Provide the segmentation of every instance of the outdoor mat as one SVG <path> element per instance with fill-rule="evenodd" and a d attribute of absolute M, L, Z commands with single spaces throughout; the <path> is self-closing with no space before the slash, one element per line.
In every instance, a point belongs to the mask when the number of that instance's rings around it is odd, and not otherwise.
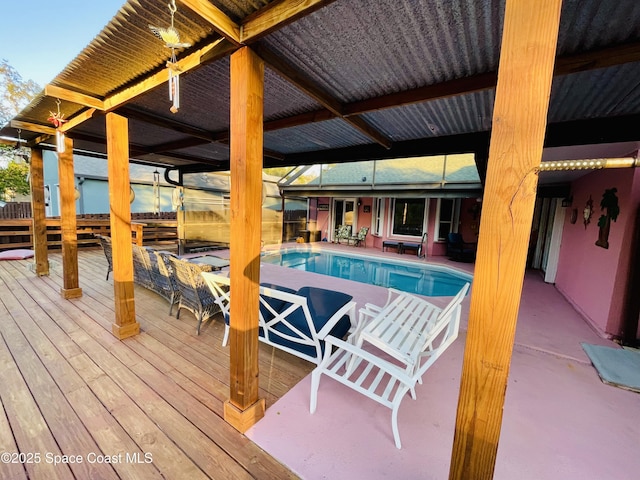
<path fill-rule="evenodd" d="M 582 343 L 582 346 L 598 373 L 604 383 L 640 393 L 640 353 L 636 351 L 625 349 L 608 347 Z"/>

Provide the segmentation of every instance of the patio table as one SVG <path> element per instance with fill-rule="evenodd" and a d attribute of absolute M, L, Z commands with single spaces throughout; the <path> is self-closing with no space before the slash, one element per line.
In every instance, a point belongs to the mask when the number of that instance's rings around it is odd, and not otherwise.
<path fill-rule="evenodd" d="M 219 257 L 211 255 L 205 255 L 201 256 L 193 257 L 185 259 L 192 263 L 198 263 L 210 265 L 217 270 L 219 270 L 230 265 L 230 260 Z"/>

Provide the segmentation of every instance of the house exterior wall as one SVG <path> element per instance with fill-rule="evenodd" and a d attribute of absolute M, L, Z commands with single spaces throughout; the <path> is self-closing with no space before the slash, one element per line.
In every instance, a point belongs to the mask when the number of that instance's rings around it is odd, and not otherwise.
<path fill-rule="evenodd" d="M 357 208 L 357 218 L 354 232 L 365 226 L 370 228 L 366 241 L 366 248 L 382 249 L 383 241 L 390 239 L 403 241 L 403 238 L 390 235 L 390 227 L 392 219 L 392 198 L 384 198 L 384 215 L 382 232 L 379 236 L 371 234 L 374 210 L 374 197 L 359 197 L 360 204 Z M 480 203 L 474 198 L 464 198 L 461 202 L 458 230 L 467 242 L 476 242 L 480 216 Z M 434 237 L 438 215 L 438 203 L 437 198 L 429 198 L 427 212 L 427 256 L 445 256 L 447 249 L 446 241 L 440 241 Z M 321 238 L 329 240 L 333 237 L 331 219 L 332 197 L 319 197 L 316 202 L 311 202 L 314 208 L 310 210 L 310 218 L 316 218 L 316 228 L 321 231 Z M 316 205 L 329 205 L 329 210 L 315 209 Z M 418 242 L 418 239 L 407 240 L 405 236 L 404 241 Z M 365 213 L 366 206 L 369 211 Z"/>
<path fill-rule="evenodd" d="M 573 204 L 565 210 L 565 220 L 556 280 L 556 287 L 567 299 L 599 332 L 608 336 L 619 336 L 622 324 L 622 313 L 630 267 L 629 260 L 631 254 L 634 219 L 640 203 L 640 169 L 614 169 L 594 172 L 580 178 L 572 184 Z M 616 187 L 620 210 L 616 223 L 612 221 L 609 237 L 609 248 L 605 249 L 595 245 L 599 233 L 598 220 L 601 214 L 600 203 L 604 190 Z M 583 210 L 590 195 L 593 201 L 593 212 L 590 223 L 585 226 L 583 222 Z M 577 221 L 573 225 L 570 221 L 572 209 L 577 209 Z"/>

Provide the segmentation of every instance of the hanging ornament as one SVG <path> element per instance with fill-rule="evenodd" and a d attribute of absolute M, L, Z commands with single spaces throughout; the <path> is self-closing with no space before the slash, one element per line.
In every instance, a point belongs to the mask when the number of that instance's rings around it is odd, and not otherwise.
<path fill-rule="evenodd" d="M 169 98 L 172 103 L 170 110 L 173 113 L 177 113 L 180 107 L 179 84 L 179 77 L 181 70 L 178 64 L 175 51 L 181 48 L 187 48 L 192 45 L 180 41 L 179 33 L 174 26 L 174 15 L 177 10 L 175 0 L 172 0 L 168 5 L 171 17 L 170 26 L 165 28 L 148 25 L 152 32 L 165 43 L 165 46 L 171 50 L 171 56 L 166 65 L 168 69 Z"/>
<path fill-rule="evenodd" d="M 22 159 L 25 163 L 29 164 L 29 149 L 22 146 L 21 129 L 17 130 L 18 135 L 18 139 L 13 151 L 14 156 Z"/>
<path fill-rule="evenodd" d="M 65 134 L 58 129 L 68 120 L 64 120 L 64 115 L 60 111 L 60 106 L 61 102 L 60 99 L 56 99 L 57 108 L 57 112 L 50 111 L 50 116 L 47 121 L 51 121 L 56 129 L 56 137 L 57 153 L 64 153 L 65 149 Z"/>

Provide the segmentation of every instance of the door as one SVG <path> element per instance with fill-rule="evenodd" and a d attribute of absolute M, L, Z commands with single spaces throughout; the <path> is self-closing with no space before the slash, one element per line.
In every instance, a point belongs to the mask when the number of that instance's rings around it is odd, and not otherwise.
<path fill-rule="evenodd" d="M 355 224 L 356 226 L 355 209 L 356 200 L 354 199 L 342 199 L 336 198 L 333 202 L 333 221 L 332 240 L 335 240 L 335 234 L 339 226 L 343 225 L 347 225 L 351 226 L 352 235 Z"/>

